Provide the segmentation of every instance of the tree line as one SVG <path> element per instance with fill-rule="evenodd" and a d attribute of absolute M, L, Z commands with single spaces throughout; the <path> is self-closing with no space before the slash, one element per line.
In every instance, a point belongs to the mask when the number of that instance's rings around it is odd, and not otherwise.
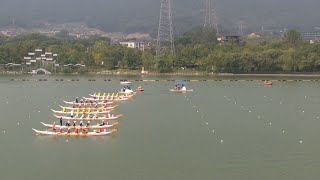
<path fill-rule="evenodd" d="M 283 38 L 274 41 L 254 43 L 247 42 L 235 43 L 227 43 L 221 44 L 217 42 L 216 33 L 214 30 L 203 28 L 196 28 L 191 31 L 184 34 L 176 38 L 175 42 L 176 48 L 176 52 L 175 56 L 170 55 L 161 57 L 157 57 L 155 53 L 155 47 L 142 51 L 135 49 L 128 48 L 118 45 L 110 45 L 110 38 L 92 37 L 88 39 L 74 39 L 66 37 L 48 37 L 38 34 L 24 35 L 13 37 L 0 37 L 0 64 L 13 63 L 23 63 L 23 57 L 38 48 L 43 48 L 44 50 L 59 54 L 58 64 L 85 64 L 89 70 L 136 69 L 144 67 L 150 71 L 171 72 L 180 69 L 188 69 L 219 73 L 275 73 L 286 72 L 290 73 L 301 72 L 320 72 L 320 43 L 311 44 L 302 40 L 301 35 L 298 31 L 291 30 L 286 33 Z"/>

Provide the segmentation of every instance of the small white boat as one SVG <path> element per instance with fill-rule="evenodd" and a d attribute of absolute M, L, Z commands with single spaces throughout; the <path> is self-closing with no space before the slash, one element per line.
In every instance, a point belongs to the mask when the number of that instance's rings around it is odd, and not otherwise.
<path fill-rule="evenodd" d="M 81 132 L 77 133 L 73 132 L 69 133 L 65 132 L 64 133 L 48 131 L 41 131 L 34 129 L 32 130 L 34 131 L 39 135 L 43 135 L 60 136 L 104 136 L 109 135 L 115 132 L 118 132 L 116 131 L 118 130 L 114 129 L 110 131 L 104 132 L 91 132 L 83 133 Z"/>
<path fill-rule="evenodd" d="M 98 125 L 82 126 L 82 127 L 78 125 L 76 126 L 61 126 L 56 124 L 56 126 L 55 124 L 56 129 L 69 129 L 67 128 L 73 129 L 77 128 L 79 129 L 83 128 L 92 129 L 102 129 L 100 128 L 104 129 L 113 127 L 119 124 L 117 123 L 119 122 L 115 122 L 111 124 L 106 123 L 108 124 L 104 125 L 102 125 L 96 124 Z M 53 124 L 48 124 L 41 122 L 41 124 L 48 128 L 53 128 Z"/>
<path fill-rule="evenodd" d="M 122 85 L 128 85 L 133 84 L 131 82 L 127 81 L 123 81 L 119 83 Z"/>
<path fill-rule="evenodd" d="M 175 84 L 175 88 L 174 89 L 170 89 L 171 92 L 192 92 L 195 90 L 189 89 L 186 88 L 186 83 L 184 82 L 176 82 Z"/>
<path fill-rule="evenodd" d="M 187 90 L 182 90 L 170 89 L 171 92 L 192 92 L 195 91 L 191 89 Z"/>

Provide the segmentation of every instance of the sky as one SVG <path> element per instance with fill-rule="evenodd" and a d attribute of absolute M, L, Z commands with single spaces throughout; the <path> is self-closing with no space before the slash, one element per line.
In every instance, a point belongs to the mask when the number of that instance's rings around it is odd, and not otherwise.
<path fill-rule="evenodd" d="M 82 21 L 93 25 L 100 26 L 107 31 L 120 31 L 123 29 L 132 29 L 132 31 L 145 28 L 149 31 L 156 26 L 159 14 L 160 0 L 0 0 L 1 4 L 0 9 L 0 26 L 6 26 L 10 21 L 11 17 L 15 17 L 18 23 L 25 24 L 42 21 L 57 22 L 67 22 Z M 294 28 L 311 29 L 320 24 L 320 12 L 317 7 L 320 7 L 320 0 L 224 0 L 215 0 L 220 25 L 226 29 L 235 29 L 237 21 L 242 21 L 246 22 L 248 28 L 256 29 L 262 26 L 266 28 L 278 28 L 286 26 Z M 187 24 L 194 26 L 202 23 L 201 17 L 203 5 L 201 0 L 173 0 L 172 4 L 175 21 L 176 26 L 187 26 Z"/>

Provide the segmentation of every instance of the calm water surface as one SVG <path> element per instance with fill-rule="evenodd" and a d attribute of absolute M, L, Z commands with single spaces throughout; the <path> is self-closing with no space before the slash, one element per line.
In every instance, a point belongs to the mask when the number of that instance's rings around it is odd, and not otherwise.
<path fill-rule="evenodd" d="M 258 82 L 192 82 L 188 85 L 196 92 L 184 94 L 168 92 L 173 82 L 141 82 L 135 84 L 144 86 L 146 92 L 137 95 L 132 101 L 120 103 L 117 113 L 124 114 L 124 118 L 120 119 L 117 134 L 105 137 L 58 137 L 36 136 L 31 128 L 44 129 L 39 122 L 52 123 L 54 119 L 50 111 L 51 108 L 58 109 L 58 105 L 64 105 L 62 100 L 72 100 L 77 96 L 82 97 L 94 92 L 116 92 L 121 88 L 118 77 L 95 77 L 96 82 L 89 82 L 87 77 L 77 77 L 79 82 L 56 82 L 54 76 L 47 76 L 48 82 L 28 81 L 24 82 L 10 81 L 10 76 L 1 76 L 0 81 L 0 110 L 1 114 L 0 139 L 0 169 L 1 179 L 9 180 L 14 179 L 40 180 L 45 179 L 91 180 L 96 179 L 133 180 L 191 180 L 198 179 L 245 180 L 252 179 L 266 180 L 319 179 L 320 175 L 320 118 L 320 86 L 319 82 L 275 82 L 275 86 L 267 87 Z M 103 82 L 105 78 L 113 79 L 111 82 Z M 31 79 L 38 79 L 38 77 L 27 77 Z M 72 79 L 61 76 L 57 78 Z"/>

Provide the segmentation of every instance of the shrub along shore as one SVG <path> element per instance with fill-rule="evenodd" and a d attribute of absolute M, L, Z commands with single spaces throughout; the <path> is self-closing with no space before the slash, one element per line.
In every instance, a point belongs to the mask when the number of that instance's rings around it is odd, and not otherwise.
<path fill-rule="evenodd" d="M 283 39 L 273 40 L 256 43 L 249 42 L 217 44 L 214 30 L 201 28 L 197 28 L 189 32 L 184 34 L 176 38 L 176 55 L 156 56 L 155 51 L 155 47 L 142 51 L 135 49 L 128 48 L 118 45 L 110 45 L 110 39 L 101 37 L 94 37 L 87 39 L 74 39 L 67 37 L 48 37 L 37 34 L 26 35 L 11 37 L 0 37 L 0 64 L 15 63 L 19 64 L 23 63 L 23 57 L 36 49 L 41 48 L 47 51 L 59 54 L 58 62 L 60 65 L 69 64 L 85 64 L 86 67 L 75 68 L 71 67 L 61 67 L 54 69 L 54 66 L 49 66 L 45 68 L 51 72 L 62 73 L 90 73 L 103 74 L 107 73 L 116 74 L 139 74 L 142 66 L 151 74 L 156 74 L 163 73 L 171 75 L 222 75 L 246 74 L 255 76 L 263 74 L 279 76 L 293 74 L 290 76 L 318 76 L 314 74 L 320 73 L 320 43 L 316 43 L 312 44 L 302 41 L 301 35 L 298 31 L 292 30 L 286 33 Z M 19 72 L 20 69 L 13 67 L 2 68 L 1 73 L 6 73 Z"/>

